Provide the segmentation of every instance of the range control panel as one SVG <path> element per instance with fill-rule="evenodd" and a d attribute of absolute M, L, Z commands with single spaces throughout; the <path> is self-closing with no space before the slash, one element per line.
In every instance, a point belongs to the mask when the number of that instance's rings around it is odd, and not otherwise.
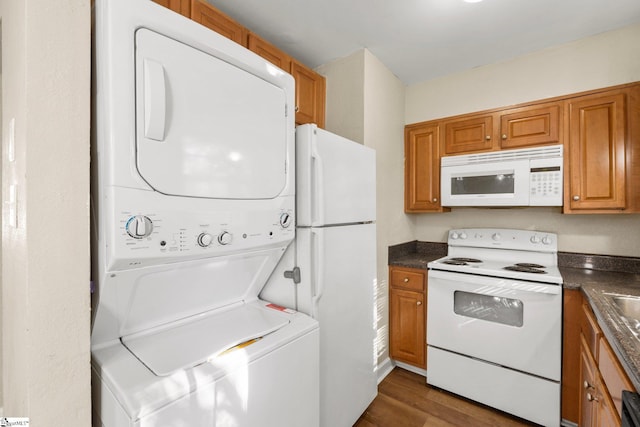
<path fill-rule="evenodd" d="M 455 229 L 449 231 L 448 240 L 448 245 L 451 246 L 485 248 L 496 248 L 528 251 L 553 252 L 557 252 L 557 234 L 549 232 L 511 229 L 483 228 L 475 228 L 473 229 Z"/>
<path fill-rule="evenodd" d="M 120 270 L 161 263 L 203 258 L 258 248 L 277 245 L 292 240 L 295 235 L 295 211 L 285 206 L 274 209 L 249 209 L 231 212 L 218 212 L 206 213 L 202 212 L 148 211 L 122 210 L 115 213 L 116 223 L 113 232 L 113 242 L 110 253 L 110 270 Z"/>

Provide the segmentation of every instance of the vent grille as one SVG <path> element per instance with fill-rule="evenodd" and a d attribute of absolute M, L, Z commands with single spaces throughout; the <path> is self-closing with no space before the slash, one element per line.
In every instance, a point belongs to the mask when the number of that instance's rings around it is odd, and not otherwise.
<path fill-rule="evenodd" d="M 553 146 L 537 147 L 535 148 L 499 151 L 475 154 L 441 157 L 441 166 L 454 166 L 489 163 L 509 161 L 520 160 L 545 159 L 554 158 L 562 158 L 563 152 L 563 145 L 557 145 Z"/>

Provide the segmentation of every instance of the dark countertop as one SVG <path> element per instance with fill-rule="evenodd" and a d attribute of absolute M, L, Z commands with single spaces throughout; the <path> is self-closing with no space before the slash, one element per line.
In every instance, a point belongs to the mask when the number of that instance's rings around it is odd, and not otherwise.
<path fill-rule="evenodd" d="M 580 289 L 592 308 L 600 326 L 636 389 L 640 391 L 640 339 L 633 334 L 618 311 L 610 294 L 640 297 L 640 258 L 607 256 L 567 253 L 560 252 L 557 257 L 565 289 Z M 420 242 L 414 241 L 389 247 L 389 265 L 425 269 L 430 261 L 446 256 L 448 246 L 444 243 Z"/>

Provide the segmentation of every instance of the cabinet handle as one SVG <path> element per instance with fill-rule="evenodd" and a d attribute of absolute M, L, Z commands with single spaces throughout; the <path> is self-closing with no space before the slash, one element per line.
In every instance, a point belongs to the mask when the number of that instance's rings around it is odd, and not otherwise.
<path fill-rule="evenodd" d="M 588 383 L 589 382 L 585 380 L 583 383 L 584 390 L 585 389 L 593 389 L 594 387 Z"/>
<path fill-rule="evenodd" d="M 489 141 L 490 139 L 491 141 L 491 137 L 492 136 L 489 135 L 485 136 L 485 140 Z"/>
<path fill-rule="evenodd" d="M 588 394 L 586 396 L 588 401 L 593 401 L 598 402 L 598 399 L 590 393 L 586 393 Z"/>
<path fill-rule="evenodd" d="M 421 301 L 417 301 L 416 305 L 417 303 L 417 306 L 419 306 L 423 303 Z"/>
<path fill-rule="evenodd" d="M 507 139 L 507 135 L 506 134 L 502 134 L 501 137 L 504 141 L 505 140 Z"/>
<path fill-rule="evenodd" d="M 409 278 L 407 277 L 406 276 L 403 280 L 405 284 L 406 283 L 409 282 Z"/>
<path fill-rule="evenodd" d="M 433 203 L 437 203 L 438 201 L 438 199 L 437 198 L 433 198 Z"/>
<path fill-rule="evenodd" d="M 571 198 L 575 201 L 579 201 L 580 200 L 580 196 L 579 195 L 575 195 Z"/>
<path fill-rule="evenodd" d="M 299 106 L 295 106 L 295 111 L 296 113 L 299 112 L 299 108 L 300 110 Z"/>

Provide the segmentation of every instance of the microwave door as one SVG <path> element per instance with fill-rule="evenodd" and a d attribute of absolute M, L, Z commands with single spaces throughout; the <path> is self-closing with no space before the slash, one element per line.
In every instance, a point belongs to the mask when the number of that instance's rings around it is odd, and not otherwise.
<path fill-rule="evenodd" d="M 442 206 L 525 206 L 529 204 L 529 160 L 447 166 L 441 168 Z"/>

